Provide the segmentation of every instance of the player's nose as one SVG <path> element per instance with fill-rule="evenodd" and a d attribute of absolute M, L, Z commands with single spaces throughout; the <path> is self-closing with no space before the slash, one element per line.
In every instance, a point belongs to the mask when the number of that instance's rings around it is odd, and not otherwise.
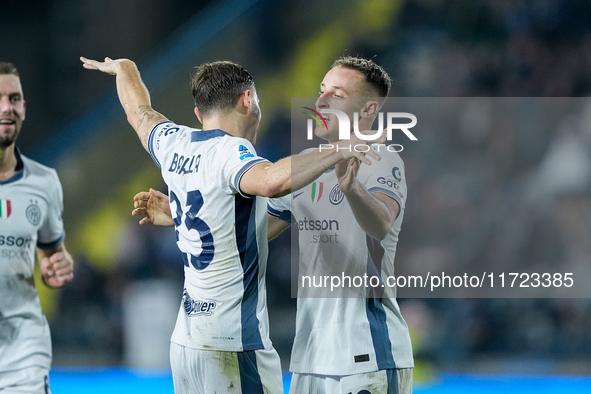
<path fill-rule="evenodd" d="M 1 96 L 0 97 L 0 113 L 5 114 L 7 114 L 11 112 L 12 108 L 12 104 L 9 98 L 5 95 Z"/>
<path fill-rule="evenodd" d="M 315 104 L 317 109 L 329 108 L 330 105 L 329 104 L 328 96 L 326 93 L 322 93 L 317 99 Z"/>

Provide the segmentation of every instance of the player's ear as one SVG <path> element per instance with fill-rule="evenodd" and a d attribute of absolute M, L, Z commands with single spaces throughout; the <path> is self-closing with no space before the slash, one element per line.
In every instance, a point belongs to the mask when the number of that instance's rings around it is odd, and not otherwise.
<path fill-rule="evenodd" d="M 199 110 L 196 106 L 194 109 L 194 112 L 199 121 L 199 122 L 203 124 Z"/>
<path fill-rule="evenodd" d="M 369 100 L 371 101 L 367 101 L 363 107 L 360 112 L 360 116 L 363 118 L 368 118 L 372 117 L 376 115 L 380 107 L 379 103 L 378 102 L 374 100 Z"/>
<path fill-rule="evenodd" d="M 241 112 L 248 113 L 251 111 L 252 107 L 252 102 L 253 96 L 252 91 L 248 89 L 243 92 L 240 97 L 239 103 L 241 108 Z"/>

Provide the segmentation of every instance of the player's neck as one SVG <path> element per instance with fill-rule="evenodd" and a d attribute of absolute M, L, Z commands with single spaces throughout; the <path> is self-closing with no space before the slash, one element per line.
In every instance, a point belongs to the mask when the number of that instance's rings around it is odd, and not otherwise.
<path fill-rule="evenodd" d="M 208 130 L 219 129 L 235 137 L 245 138 L 254 144 L 254 142 L 256 135 L 256 129 L 251 131 L 252 127 L 247 127 L 243 119 L 232 117 L 214 117 L 203 120 L 203 130 Z"/>
<path fill-rule="evenodd" d="M 12 177 L 17 173 L 16 168 L 18 162 L 15 153 L 15 147 L 14 143 L 8 147 L 4 149 L 0 149 L 0 181 L 4 181 Z"/>

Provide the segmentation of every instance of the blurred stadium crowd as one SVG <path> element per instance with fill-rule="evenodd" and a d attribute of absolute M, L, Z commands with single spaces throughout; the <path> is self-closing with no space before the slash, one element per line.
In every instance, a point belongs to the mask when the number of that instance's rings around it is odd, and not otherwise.
<path fill-rule="evenodd" d="M 486 101 L 471 100 L 455 128 L 433 129 L 419 137 L 417 144 L 408 144 L 401 155 L 405 162 L 409 194 L 396 261 L 397 272 L 445 266 L 450 260 L 468 266 L 486 263 L 500 270 L 519 272 L 535 261 L 557 272 L 591 265 L 591 104 L 586 97 L 591 93 L 591 3 L 580 0 L 488 0 L 466 1 L 407 0 L 391 8 L 390 21 L 382 35 L 350 41 L 346 53 L 371 57 L 386 68 L 394 80 L 393 96 L 432 97 L 576 97 L 573 114 L 549 121 L 547 117 L 530 116 L 527 127 L 511 119 L 489 116 Z M 587 299 L 423 299 L 401 299 L 401 306 L 412 331 L 417 361 L 425 370 L 589 373 L 591 369 L 591 302 Z M 50 321 L 54 343 L 54 365 L 97 365 L 125 363 L 124 295 L 130 283 L 146 279 L 164 279 L 180 290 L 182 286 L 182 272 L 172 230 L 138 226 L 131 218 L 123 232 L 122 247 L 110 270 L 99 269 L 84 255 L 78 255 L 75 281 L 60 292 L 57 308 Z M 290 298 L 289 235 L 272 241 L 268 270 L 271 335 L 286 367 L 294 328 L 295 300 Z M 262 1 L 256 11 L 260 34 L 253 46 L 262 59 L 282 65 L 301 38 L 277 31 L 283 2 Z M 274 160 L 289 153 L 289 147 L 279 142 L 289 140 L 290 127 L 288 110 L 274 110 L 261 133 L 259 153 Z M 558 99 L 547 103 L 548 111 L 562 102 Z M 252 66 L 264 72 L 269 64 Z"/>

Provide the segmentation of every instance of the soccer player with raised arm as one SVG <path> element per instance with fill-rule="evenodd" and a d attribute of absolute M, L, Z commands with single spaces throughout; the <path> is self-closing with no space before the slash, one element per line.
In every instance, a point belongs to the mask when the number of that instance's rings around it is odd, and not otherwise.
<path fill-rule="evenodd" d="M 62 287 L 73 279 L 73 259 L 66 249 L 64 242 L 65 233 L 62 220 L 63 200 L 62 186 L 55 170 L 34 161 L 21 154 L 15 143 L 25 118 L 25 101 L 18 72 L 12 63 L 0 62 L 0 394 L 27 393 L 50 394 L 48 376 L 52 358 L 51 338 L 48 323 L 42 312 L 34 277 L 35 253 L 39 264 L 41 280 L 50 288 Z"/>
<path fill-rule="evenodd" d="M 171 341 L 171 365 L 176 393 L 274 393 L 282 393 L 282 375 L 278 356 L 269 339 L 265 284 L 267 249 L 267 199 L 262 197 L 279 197 L 305 186 L 341 160 L 354 157 L 368 164 L 380 157 L 374 152 L 362 153 L 340 149 L 287 158 L 273 164 L 258 156 L 253 146 L 261 115 L 253 79 L 243 67 L 231 62 L 205 63 L 195 68 L 191 82 L 196 116 L 204 126 L 201 130 L 176 124 L 152 109 L 148 92 L 134 63 L 126 59 L 98 61 L 81 58 L 84 67 L 116 75 L 117 92 L 129 122 L 161 171 L 169 190 L 170 209 L 184 263 L 185 283 L 181 305 Z"/>
<path fill-rule="evenodd" d="M 289 220 L 291 210 L 297 222 L 300 256 L 300 279 L 305 273 L 345 276 L 377 276 L 381 278 L 394 275 L 394 259 L 407 196 L 404 164 L 398 153 L 388 151 L 384 146 L 372 145 L 372 149 L 379 150 L 383 160 L 368 166 L 353 158 L 339 163 L 325 172 L 312 184 L 289 196 L 269 201 L 270 239 L 289 225 L 282 220 Z M 391 288 L 382 293 L 379 287 L 377 292 L 365 294 L 366 289 L 356 296 L 342 292 L 342 298 L 313 298 L 309 295 L 299 296 L 297 302 L 296 333 L 292 351 L 290 369 L 293 373 L 290 393 L 341 394 L 408 394 L 412 392 L 412 369 L 414 365 L 409 332 Z M 359 130 L 369 130 L 389 92 L 391 83 L 388 74 L 373 61 L 351 57 L 337 59 L 323 80 L 316 104 L 317 109 L 340 109 L 352 118 L 354 112 L 359 112 Z M 329 128 L 316 127 L 315 134 L 331 144 L 339 142 L 339 131 L 336 116 L 329 114 L 324 116 Z M 310 224 L 330 222 L 330 226 L 316 226 Z M 321 296 L 330 297 L 325 288 Z"/>

